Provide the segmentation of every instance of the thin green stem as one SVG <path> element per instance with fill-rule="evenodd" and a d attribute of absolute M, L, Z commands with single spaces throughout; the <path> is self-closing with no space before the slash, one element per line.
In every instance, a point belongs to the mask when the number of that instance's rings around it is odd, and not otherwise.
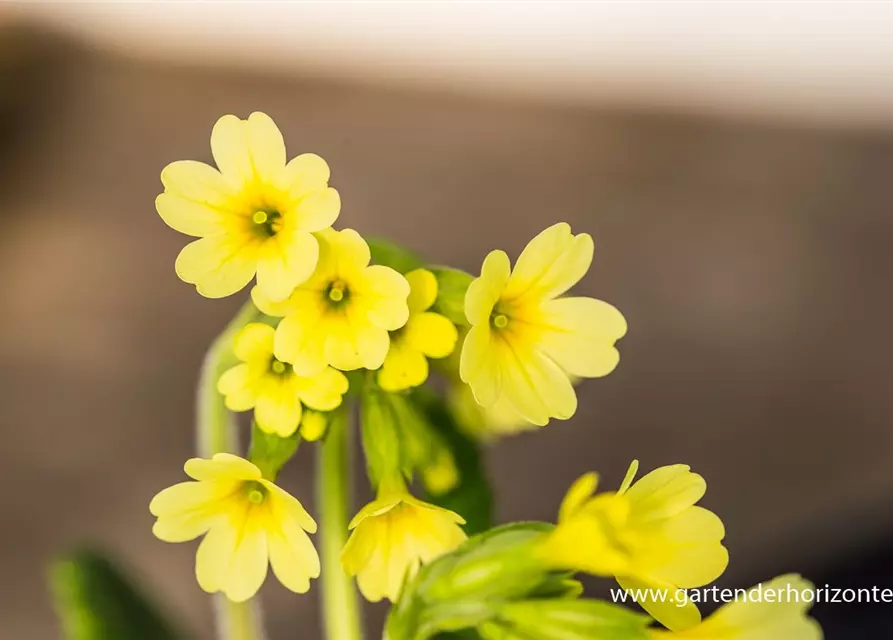
<path fill-rule="evenodd" d="M 219 376 L 235 362 L 232 347 L 234 339 L 241 328 L 258 317 L 259 312 L 249 300 L 210 347 L 203 362 L 198 383 L 196 414 L 196 445 L 199 456 L 207 458 L 217 453 L 239 453 L 240 446 L 236 422 L 231 412 L 226 408 L 223 398 L 216 387 Z M 259 604 L 256 600 L 240 603 L 232 602 L 222 595 L 217 595 L 214 599 L 218 640 L 264 640 L 265 636 Z"/>
<path fill-rule="evenodd" d="M 358 598 L 353 582 L 344 572 L 341 566 L 340 556 L 347 539 L 351 493 L 350 455 L 351 445 L 351 435 L 347 407 L 334 413 L 325 442 L 319 449 L 317 469 L 317 507 L 320 518 L 320 538 L 322 573 L 321 578 L 323 615 L 325 635 L 328 640 L 362 640 L 362 629 Z"/>

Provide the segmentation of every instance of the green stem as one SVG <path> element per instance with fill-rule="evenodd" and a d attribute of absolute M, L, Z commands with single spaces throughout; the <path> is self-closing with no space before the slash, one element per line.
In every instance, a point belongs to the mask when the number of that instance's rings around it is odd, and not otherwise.
<path fill-rule="evenodd" d="M 198 385 L 196 414 L 196 445 L 199 456 L 207 458 L 221 452 L 238 453 L 240 445 L 236 421 L 225 405 L 223 398 L 216 388 L 217 380 L 225 370 L 234 365 L 233 342 L 237 333 L 248 323 L 256 319 L 260 313 L 249 300 L 240 310 L 235 317 L 212 344 L 202 364 Z M 218 640 L 263 640 L 265 636 L 258 602 L 254 600 L 242 603 L 234 603 L 221 594 L 214 597 Z"/>
<path fill-rule="evenodd" d="M 325 637 L 331 640 L 362 640 L 361 620 L 358 599 L 352 580 L 343 571 L 339 558 L 347 539 L 350 502 L 350 426 L 348 422 L 348 409 L 344 408 L 334 414 L 324 443 L 319 449 L 317 469 L 317 507 L 321 521 L 320 526 L 322 601 Z"/>

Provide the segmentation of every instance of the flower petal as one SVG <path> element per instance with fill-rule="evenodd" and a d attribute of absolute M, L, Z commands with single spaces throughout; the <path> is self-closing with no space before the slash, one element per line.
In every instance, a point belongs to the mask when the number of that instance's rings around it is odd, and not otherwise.
<path fill-rule="evenodd" d="M 548 299 L 560 295 L 569 289 L 583 277 L 591 265 L 593 254 L 593 244 L 591 236 L 585 233 L 574 236 L 569 225 L 565 223 L 559 223 L 548 228 L 539 234 L 527 245 L 517 261 L 505 290 L 504 299 L 520 303 L 534 299 Z"/>
<path fill-rule="evenodd" d="M 470 324 L 475 325 L 487 323 L 495 305 L 502 295 L 509 280 L 511 269 L 509 258 L 505 252 L 500 250 L 496 250 L 489 253 L 485 259 L 481 269 L 481 275 L 471 282 L 466 293 L 465 302 L 465 313 Z"/>
<path fill-rule="evenodd" d="M 211 148 L 214 159 L 220 171 L 232 186 L 270 182 L 285 166 L 286 152 L 281 132 L 270 117 L 260 112 L 253 112 L 246 121 L 231 115 L 221 117 L 213 128 L 211 138 Z"/>
<path fill-rule="evenodd" d="M 398 341 L 392 340 L 384 362 L 377 376 L 378 383 L 384 391 L 395 392 L 421 385 L 428 377 L 428 363 L 423 353 L 411 345 L 405 338 Z"/>
<path fill-rule="evenodd" d="M 545 328 L 538 338 L 542 351 L 568 373 L 578 377 L 601 377 L 613 371 L 619 360 L 619 354 L 614 343 L 626 334 L 627 326 L 626 321 L 620 312 L 610 304 L 591 298 L 577 297 L 551 300 L 543 304 L 540 322 Z"/>
<path fill-rule="evenodd" d="M 673 584 L 648 581 L 632 577 L 618 577 L 617 580 L 620 586 L 628 592 L 631 597 L 637 594 L 641 597 L 637 601 L 653 618 L 671 630 L 679 631 L 696 626 L 701 620 L 701 615 L 696 605 L 689 600 L 684 605 L 671 599 L 677 590 Z M 663 591 L 668 592 L 670 596 L 664 603 L 653 595 Z M 651 598 L 641 598 L 650 594 Z"/>
<path fill-rule="evenodd" d="M 319 245 L 317 239 L 309 232 L 298 230 L 284 231 L 264 242 L 260 249 L 257 266 L 257 286 L 263 296 L 272 301 L 279 301 L 287 299 L 294 289 L 308 279 L 315 269 L 319 254 Z"/>
<path fill-rule="evenodd" d="M 291 436 L 298 428 L 302 413 L 302 406 L 294 386 L 288 378 L 281 377 L 270 377 L 256 402 L 254 413 L 258 427 L 266 433 L 278 435 L 284 438 Z"/>
<path fill-rule="evenodd" d="M 338 218 L 341 208 L 341 200 L 338 191 L 332 188 L 324 188 L 305 195 L 296 205 L 292 213 L 295 217 L 295 222 L 300 229 L 309 232 L 316 232 L 330 227 Z"/>
<path fill-rule="evenodd" d="M 303 153 L 289 161 L 277 178 L 277 187 L 286 192 L 291 200 L 296 201 L 310 193 L 327 188 L 330 175 L 330 168 L 324 159 L 314 153 Z"/>
<path fill-rule="evenodd" d="M 207 593 L 216 593 L 224 588 L 232 561 L 238 543 L 239 531 L 229 520 L 221 520 L 209 530 L 199 546 L 196 556 L 195 574 L 199 585 Z"/>
<path fill-rule="evenodd" d="M 234 352 L 237 358 L 244 362 L 259 361 L 268 362 L 272 356 L 275 331 L 274 328 L 264 323 L 248 323 L 237 335 L 234 344 Z"/>
<path fill-rule="evenodd" d="M 488 322 L 471 327 L 465 338 L 460 356 L 460 378 L 470 386 L 477 402 L 484 407 L 492 406 L 501 396 L 503 382 L 500 364 L 498 357 L 499 353 L 498 339 L 494 336 Z"/>
<path fill-rule="evenodd" d="M 594 494 L 597 488 L 599 481 L 599 475 L 591 471 L 577 479 L 571 486 L 561 504 L 559 512 L 559 522 L 564 522 L 574 515 Z"/>
<path fill-rule="evenodd" d="M 273 516 L 279 522 L 290 520 L 297 526 L 309 533 L 316 533 L 317 525 L 298 499 L 277 485 L 267 480 L 261 480 L 262 484 L 269 492 L 272 499 L 271 507 Z"/>
<path fill-rule="evenodd" d="M 404 329 L 405 338 L 407 342 L 430 358 L 444 358 L 452 353 L 458 339 L 458 332 L 455 326 L 444 316 L 431 312 L 425 312 L 411 316 Z"/>
<path fill-rule="evenodd" d="M 184 281 L 195 285 L 201 295 L 211 298 L 220 298 L 233 294 L 245 287 L 251 280 L 256 272 L 258 253 L 258 244 L 252 239 L 242 235 L 219 234 L 202 238 L 192 242 L 184 247 L 178 256 L 175 265 L 176 274 Z"/>
<path fill-rule="evenodd" d="M 232 560 L 227 577 L 222 589 L 228 598 L 234 602 L 243 602 L 254 596 L 262 585 L 266 577 L 268 569 L 268 551 L 266 531 L 262 527 L 262 518 L 254 512 L 259 507 L 255 507 L 250 510 L 245 522 L 242 535 L 232 556 Z"/>
<path fill-rule="evenodd" d="M 293 314 L 286 317 L 277 326 L 274 342 L 274 354 L 279 360 L 290 362 L 299 376 L 314 376 L 326 368 L 325 348 L 327 325 L 330 321 L 321 305 L 314 306 L 310 305 Z"/>
<path fill-rule="evenodd" d="M 217 453 L 211 459 L 193 458 L 185 462 L 184 469 L 187 475 L 196 480 L 203 481 L 236 480 L 260 480 L 262 475 L 258 467 L 247 460 L 229 453 Z"/>
<path fill-rule="evenodd" d="M 246 411 L 254 407 L 257 398 L 258 392 L 263 380 L 263 374 L 258 371 L 259 367 L 243 363 L 224 372 L 218 380 L 217 388 L 219 392 L 225 396 L 226 407 L 232 411 Z"/>
<path fill-rule="evenodd" d="M 672 465 L 659 468 L 646 475 L 632 485 L 625 495 L 633 505 L 633 517 L 639 522 L 644 522 L 673 517 L 697 503 L 706 494 L 706 483 L 702 476 L 691 472 L 688 465 Z"/>
<path fill-rule="evenodd" d="M 285 524 L 282 528 L 268 533 L 268 546 L 271 565 L 275 576 L 288 589 L 296 593 L 306 593 L 310 587 L 310 579 L 319 577 L 320 571 L 320 560 L 315 548 L 306 533 L 299 528 Z"/>
<path fill-rule="evenodd" d="M 430 308 L 434 303 L 438 294 L 438 283 L 436 278 L 433 273 L 425 269 L 418 268 L 405 274 L 405 277 L 410 286 L 410 293 L 407 301 L 409 308 L 412 313 L 420 313 Z"/>
<path fill-rule="evenodd" d="M 304 405 L 317 411 L 330 411 L 341 405 L 343 395 L 348 392 L 349 384 L 347 377 L 341 372 L 331 367 L 327 368 L 317 376 L 306 378 L 298 377 L 296 385 L 298 395 Z"/>
<path fill-rule="evenodd" d="M 405 277 L 389 267 L 381 265 L 374 265 L 366 268 L 363 274 L 363 283 L 359 292 L 361 299 L 355 302 L 362 304 L 366 318 L 378 327 L 390 331 L 397 330 L 405 325 L 409 317 L 409 309 L 407 303 L 407 299 L 410 293 L 410 287 Z"/>
<path fill-rule="evenodd" d="M 542 426 L 548 422 L 549 418 L 568 419 L 575 413 L 577 406 L 576 394 L 565 372 L 553 361 L 521 342 L 509 339 L 504 341 L 504 347 L 497 352 L 503 374 L 502 383 L 502 392 L 520 414 L 531 423 Z"/>

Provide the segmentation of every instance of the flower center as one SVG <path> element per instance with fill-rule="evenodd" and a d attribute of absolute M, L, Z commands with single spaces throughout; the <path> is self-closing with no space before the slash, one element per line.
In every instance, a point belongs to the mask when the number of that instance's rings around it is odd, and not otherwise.
<path fill-rule="evenodd" d="M 342 280 L 338 280 L 331 283 L 326 290 L 325 294 L 327 299 L 332 303 L 339 305 L 345 301 L 346 301 L 349 296 L 349 291 L 347 285 Z"/>
<path fill-rule="evenodd" d="M 251 217 L 254 231 L 264 237 L 274 237 L 281 227 L 281 214 L 277 211 L 269 209 L 258 209 Z"/>
<path fill-rule="evenodd" d="M 258 505 L 263 504 L 267 496 L 267 489 L 259 482 L 252 481 L 245 483 L 243 488 L 246 498 L 251 504 Z"/>
<path fill-rule="evenodd" d="M 287 369 L 287 364 L 275 358 L 273 358 L 270 365 L 270 368 L 273 373 L 280 375 L 286 373 Z"/>
<path fill-rule="evenodd" d="M 493 315 L 491 319 L 493 326 L 497 329 L 503 329 L 507 327 L 509 323 L 509 319 L 507 315 L 500 313 L 496 313 L 498 314 Z"/>

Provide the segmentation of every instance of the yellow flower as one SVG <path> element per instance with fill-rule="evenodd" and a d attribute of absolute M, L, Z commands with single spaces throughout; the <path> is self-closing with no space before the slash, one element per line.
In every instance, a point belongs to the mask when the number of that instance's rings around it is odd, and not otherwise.
<path fill-rule="evenodd" d="M 185 542 L 206 534 L 199 547 L 196 558 L 196 574 L 200 587 L 209 593 L 222 592 L 231 600 L 241 602 L 253 597 L 265 580 L 269 563 L 280 582 L 293 592 L 304 593 L 309 590 L 311 578 L 318 578 L 320 571 L 319 557 L 306 532 L 315 533 L 316 524 L 298 500 L 271 482 L 262 478 L 260 470 L 253 464 L 239 457 L 223 453 L 208 459 L 194 458 L 185 463 L 185 472 L 196 481 L 177 484 L 162 491 L 151 500 L 150 512 L 158 518 L 152 530 L 159 539 L 169 542 Z"/>
<path fill-rule="evenodd" d="M 411 288 L 403 276 L 391 268 L 379 265 L 370 266 L 370 248 L 358 233 L 350 229 L 339 231 L 329 229 L 317 234 L 320 250 L 317 268 L 309 279 L 296 288 L 287 301 L 273 302 L 258 285 L 252 291 L 252 297 L 258 308 L 266 314 L 284 318 L 277 327 L 273 351 L 279 360 L 292 363 L 296 372 L 303 376 L 315 376 L 329 365 L 341 370 L 376 369 L 382 365 L 389 347 L 389 332 L 401 328 L 409 317 L 407 299 Z"/>
<path fill-rule="evenodd" d="M 394 602 L 398 599 L 404 580 L 411 579 L 422 565 L 456 548 L 466 537 L 459 525 L 466 521 L 454 512 L 420 501 L 409 494 L 402 479 L 392 479 L 381 483 L 377 499 L 364 507 L 350 523 L 351 535 L 342 553 L 342 565 L 347 575 L 356 576 L 359 588 L 366 599 L 373 602 L 386 598 Z"/>
<path fill-rule="evenodd" d="M 445 358 L 454 350 L 458 335 L 456 328 L 445 316 L 427 310 L 434 304 L 438 294 L 438 282 L 433 273 L 424 269 L 417 269 L 405 275 L 410 287 L 410 293 L 408 298 L 409 318 L 404 327 L 390 333 L 390 347 L 382 367 L 378 373 L 378 383 L 384 390 L 395 392 L 421 385 L 428 378 L 428 363 L 426 358 Z"/>
<path fill-rule="evenodd" d="M 487 440 L 535 429 L 536 426 L 525 420 L 504 397 L 497 400 L 492 406 L 484 407 L 477 403 L 469 385 L 459 382 L 450 386 L 447 393 L 447 401 L 459 425 L 467 434 L 483 440 Z"/>
<path fill-rule="evenodd" d="M 226 406 L 233 411 L 244 411 L 253 408 L 256 422 L 263 431 L 283 437 L 291 436 L 298 429 L 302 416 L 302 404 L 312 409 L 323 411 L 333 410 L 341 404 L 343 395 L 348 389 L 348 381 L 344 374 L 330 367 L 313 377 L 297 376 L 292 366 L 275 358 L 273 352 L 275 330 L 267 324 L 251 323 L 242 329 L 235 341 L 234 352 L 242 363 L 223 373 L 218 382 L 218 389 L 225 397 Z"/>
<path fill-rule="evenodd" d="M 695 505 L 706 493 L 706 483 L 700 475 L 692 473 L 687 465 L 674 465 L 655 469 L 633 485 L 639 462 L 634 461 L 619 491 L 593 496 L 599 480 L 595 474 L 584 475 L 571 488 L 561 506 L 558 526 L 547 540 L 544 551 L 547 558 L 558 566 L 604 576 L 615 576 L 619 584 L 633 594 L 643 595 L 651 590 L 666 590 L 670 597 L 662 603 L 658 595 L 651 599 L 637 598 L 638 603 L 661 623 L 673 630 L 688 628 L 700 622 L 700 613 L 693 602 L 677 602 L 671 598 L 681 589 L 701 587 L 712 582 L 724 572 L 728 564 L 728 552 L 722 543 L 725 533 L 723 523 L 714 513 Z"/>
<path fill-rule="evenodd" d="M 784 597 L 773 602 L 754 598 L 732 602 L 724 606 L 704 622 L 684 631 L 676 632 L 654 630 L 650 633 L 655 640 L 822 640 L 824 634 L 816 621 L 808 617 L 807 612 L 811 605 L 805 601 L 804 592 L 814 591 L 813 585 L 796 574 L 779 577 L 761 586 L 764 592 L 770 592 Z"/>
<path fill-rule="evenodd" d="M 313 272 L 318 258 L 318 243 L 311 233 L 330 227 L 340 212 L 339 194 L 328 186 L 329 168 L 323 159 L 313 154 L 299 155 L 286 164 L 286 148 L 281 134 L 271 117 L 255 111 L 246 121 L 229 114 L 218 120 L 211 133 L 211 150 L 218 169 L 197 161 L 180 161 L 167 165 L 160 176 L 166 190 L 156 198 L 156 207 L 163 220 L 177 231 L 200 238 L 186 246 L 177 257 L 176 271 L 181 279 L 196 286 L 199 293 L 210 298 L 226 297 L 245 287 L 256 274 L 257 284 L 269 299 L 282 300 Z"/>
<path fill-rule="evenodd" d="M 567 223 L 559 223 L 543 231 L 528 244 L 512 269 L 506 252 L 496 250 L 490 253 L 484 261 L 480 275 L 468 288 L 465 303 L 466 316 L 472 327 L 463 345 L 460 363 L 460 378 L 470 385 L 477 401 L 488 408 L 504 397 L 529 422 L 542 426 L 552 418 L 567 419 L 576 412 L 577 398 L 569 377 L 598 377 L 607 375 L 617 366 L 619 356 L 614 343 L 626 333 L 626 321 L 617 309 L 605 302 L 585 297 L 559 297 L 579 281 L 588 270 L 593 257 L 593 242 L 588 234 L 573 235 Z"/>

